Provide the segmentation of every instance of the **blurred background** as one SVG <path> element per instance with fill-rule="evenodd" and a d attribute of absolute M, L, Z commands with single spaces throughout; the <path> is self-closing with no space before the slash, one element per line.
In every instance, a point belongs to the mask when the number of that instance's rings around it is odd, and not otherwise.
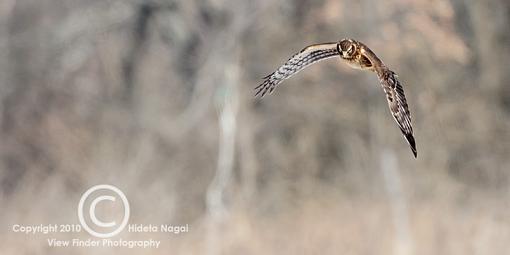
<path fill-rule="evenodd" d="M 47 237 L 90 239 L 88 234 L 25 235 L 11 232 L 12 224 L 77 223 L 76 207 L 83 192 L 95 184 L 108 183 L 123 189 L 131 204 L 131 223 L 158 224 L 189 224 L 189 232 L 178 235 L 122 232 L 123 239 L 160 239 L 160 249 L 119 249 L 125 254 L 510 254 L 510 2 L 503 0 L 477 1 L 445 0 L 338 1 L 158 0 L 151 1 L 119 0 L 1 0 L 0 5 L 0 211 L 2 254 L 112 254 L 119 250 L 104 248 L 48 248 Z M 404 86 L 412 116 L 419 157 L 415 159 L 390 115 L 385 98 L 375 74 L 353 70 L 334 58 L 308 68 L 280 85 L 274 94 L 257 101 L 253 88 L 268 74 L 308 44 L 341 40 L 346 37 L 357 39 L 370 46 L 399 77 Z"/>

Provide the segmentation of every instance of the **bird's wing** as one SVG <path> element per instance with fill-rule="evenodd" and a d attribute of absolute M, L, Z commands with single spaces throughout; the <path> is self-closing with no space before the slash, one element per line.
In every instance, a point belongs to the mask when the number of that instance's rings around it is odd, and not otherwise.
<path fill-rule="evenodd" d="M 397 78 L 398 76 L 392 71 L 386 68 L 385 68 L 380 72 L 378 72 L 378 76 L 381 84 L 386 94 L 389 107 L 393 117 L 397 123 L 400 129 L 407 140 L 415 157 L 417 157 L 417 152 L 416 147 L 415 140 L 413 136 L 413 131 L 411 123 L 411 118 L 407 103 L 402 85 Z"/>
<path fill-rule="evenodd" d="M 337 48 L 337 43 L 325 43 L 321 44 L 317 44 L 308 46 L 293 56 L 285 63 L 272 73 L 264 78 L 264 81 L 260 85 L 255 88 L 257 96 L 263 97 L 267 92 L 271 93 L 279 83 L 305 68 L 305 67 L 321 60 L 333 57 L 339 55 Z"/>

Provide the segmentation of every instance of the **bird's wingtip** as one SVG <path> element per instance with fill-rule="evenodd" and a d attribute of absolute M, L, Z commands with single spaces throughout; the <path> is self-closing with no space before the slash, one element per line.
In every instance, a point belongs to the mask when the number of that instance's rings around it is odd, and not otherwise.
<path fill-rule="evenodd" d="M 417 158 L 417 152 L 415 140 L 412 134 L 407 134 L 409 135 L 405 135 L 406 138 L 409 143 L 410 147 L 415 158 Z"/>

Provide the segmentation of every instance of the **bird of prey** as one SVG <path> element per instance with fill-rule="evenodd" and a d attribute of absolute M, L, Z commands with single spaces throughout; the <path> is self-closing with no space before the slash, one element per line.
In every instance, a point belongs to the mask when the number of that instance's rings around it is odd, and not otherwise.
<path fill-rule="evenodd" d="M 321 60 L 339 56 L 343 60 L 350 66 L 356 69 L 372 71 L 376 73 L 386 96 L 390 111 L 398 126 L 409 144 L 414 156 L 417 157 L 417 151 L 411 123 L 411 118 L 404 92 L 402 85 L 397 78 L 396 74 L 385 66 L 385 65 L 370 48 L 358 41 L 351 39 L 344 39 L 338 42 L 316 44 L 308 46 L 292 57 L 275 71 L 269 75 L 265 77 L 263 82 L 255 88 L 256 92 L 256 96 L 263 97 L 267 92 L 272 93 L 278 84 L 284 80 L 289 78 L 306 67 Z"/>

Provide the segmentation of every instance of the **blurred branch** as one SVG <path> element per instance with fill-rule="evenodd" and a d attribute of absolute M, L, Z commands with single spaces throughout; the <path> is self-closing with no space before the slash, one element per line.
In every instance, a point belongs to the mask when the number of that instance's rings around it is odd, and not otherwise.
<path fill-rule="evenodd" d="M 385 186 L 392 210 L 393 216 L 393 221 L 395 228 L 395 242 L 396 250 L 394 254 L 403 255 L 414 254 L 414 246 L 409 228 L 409 221 L 407 204 L 403 190 L 398 168 L 397 159 L 394 152 L 389 150 L 384 150 L 381 156 L 380 162 Z"/>
<path fill-rule="evenodd" d="M 220 110 L 219 121 L 220 125 L 219 144 L 219 153 L 216 173 L 208 188 L 206 196 L 206 201 L 207 211 L 210 217 L 209 220 L 210 228 L 208 234 L 208 251 L 211 254 L 221 254 L 218 242 L 217 224 L 222 224 L 228 212 L 225 205 L 225 191 L 233 173 L 235 149 L 235 141 L 237 124 L 238 100 L 238 95 L 236 86 L 238 79 L 238 70 L 237 65 L 233 64 L 228 67 L 226 73 L 226 87 L 220 88 L 219 92 L 222 99 L 220 103 Z"/>
<path fill-rule="evenodd" d="M 229 21 L 225 27 L 207 27 L 198 21 L 203 14 L 197 13 L 199 7 L 195 2 L 189 1 L 180 5 L 183 10 L 190 10 L 191 15 L 184 15 L 186 20 L 194 18 L 190 21 L 192 32 L 197 34 L 204 45 L 202 52 L 203 56 L 196 56 L 203 60 L 196 75 L 196 81 L 188 85 L 193 88 L 191 99 L 187 107 L 179 115 L 169 119 L 163 119 L 161 124 L 157 126 L 155 131 L 163 137 L 167 137 L 172 140 L 178 139 L 185 136 L 188 131 L 203 119 L 209 109 L 214 91 L 216 88 L 215 84 L 222 80 L 225 74 L 224 67 L 230 65 L 230 61 L 232 61 L 233 49 L 239 46 L 242 35 L 256 19 L 258 15 L 263 9 L 268 4 L 264 1 L 254 3 L 250 2 L 238 2 L 228 5 L 228 9 L 224 16 L 228 16 Z M 170 128 L 173 132 L 167 132 Z"/>
<path fill-rule="evenodd" d="M 206 199 L 208 211 L 213 217 L 221 217 L 225 215 L 224 192 L 233 171 L 235 146 L 235 140 L 237 123 L 238 101 L 238 93 L 235 83 L 236 83 L 238 74 L 237 67 L 233 65 L 228 68 L 227 75 L 227 85 L 221 93 L 224 99 L 221 103 L 223 104 L 219 117 L 220 123 L 219 146 L 219 152 L 216 175 L 210 185 L 208 190 Z"/>
<path fill-rule="evenodd" d="M 132 43 L 131 48 L 128 53 L 123 63 L 123 72 L 125 83 L 124 97 L 123 99 L 129 103 L 132 103 L 132 100 L 135 81 L 136 66 L 142 61 L 138 60 L 143 52 L 143 46 L 147 38 L 148 31 L 149 27 L 149 23 L 154 13 L 157 9 L 157 7 L 146 3 L 142 3 L 137 6 L 136 11 L 136 15 L 134 27 Z"/>

